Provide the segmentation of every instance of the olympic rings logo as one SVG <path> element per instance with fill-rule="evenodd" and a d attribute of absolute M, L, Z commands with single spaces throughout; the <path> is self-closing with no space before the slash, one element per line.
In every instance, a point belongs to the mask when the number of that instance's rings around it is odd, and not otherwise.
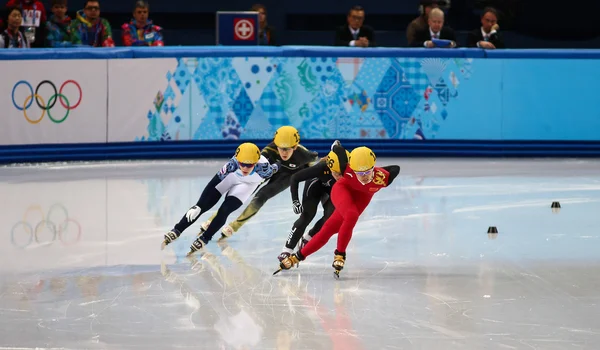
<path fill-rule="evenodd" d="M 30 83 L 24 80 L 19 80 L 14 86 L 12 90 L 12 100 L 13 104 L 18 110 L 22 111 L 27 122 L 31 124 L 38 124 L 44 117 L 46 113 L 51 121 L 57 124 L 64 122 L 67 118 L 71 110 L 75 109 L 80 105 L 83 96 L 81 87 L 78 82 L 71 80 L 64 81 L 57 91 L 56 85 L 50 80 L 43 80 L 36 86 L 35 91 Z M 64 88 L 69 84 L 73 84 L 79 91 L 79 97 L 76 103 L 72 104 L 76 99 L 69 100 L 63 93 Z M 25 85 L 29 90 L 29 94 L 24 100 L 20 106 L 15 99 L 15 90 L 21 85 Z M 27 111 L 32 105 L 34 101 L 42 111 L 41 116 L 37 119 L 32 119 L 28 116 Z M 51 111 L 56 104 L 57 100 L 67 112 L 59 119 L 52 116 Z M 47 101 L 39 94 L 40 88 L 45 85 L 48 85 L 52 88 L 54 92 Z"/>
<path fill-rule="evenodd" d="M 69 217 L 67 210 L 62 204 L 53 204 L 46 214 L 39 205 L 30 206 L 24 214 L 22 221 L 17 222 L 11 229 L 11 242 L 14 247 L 21 249 L 25 249 L 35 241 L 38 244 L 49 246 L 53 244 L 57 238 L 65 246 L 69 246 L 78 243 L 81 238 L 81 226 L 79 222 Z M 30 222 L 35 213 L 39 213 L 37 222 L 34 226 Z M 71 238 L 65 237 L 73 235 Z"/>

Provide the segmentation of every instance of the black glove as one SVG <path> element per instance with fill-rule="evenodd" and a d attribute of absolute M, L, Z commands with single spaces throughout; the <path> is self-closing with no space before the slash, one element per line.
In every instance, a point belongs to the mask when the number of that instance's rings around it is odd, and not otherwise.
<path fill-rule="evenodd" d="M 303 207 L 299 200 L 294 200 L 293 203 L 293 209 L 295 214 L 301 214 L 303 211 Z"/>

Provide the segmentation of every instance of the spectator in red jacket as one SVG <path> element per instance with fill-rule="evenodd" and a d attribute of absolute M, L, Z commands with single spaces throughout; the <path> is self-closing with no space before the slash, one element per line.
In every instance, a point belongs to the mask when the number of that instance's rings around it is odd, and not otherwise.
<path fill-rule="evenodd" d="M 161 27 L 153 25 L 152 21 L 148 19 L 149 15 L 149 4 L 143 0 L 136 1 L 136 4 L 133 13 L 133 19 L 128 23 L 122 24 L 122 40 L 124 46 L 164 46 L 162 31 Z"/>
<path fill-rule="evenodd" d="M 17 7 L 21 9 L 22 19 L 21 29 L 31 46 L 32 47 L 44 47 L 46 36 L 46 25 L 47 17 L 44 5 L 39 0 L 9 0 L 6 5 L 8 7 Z"/>

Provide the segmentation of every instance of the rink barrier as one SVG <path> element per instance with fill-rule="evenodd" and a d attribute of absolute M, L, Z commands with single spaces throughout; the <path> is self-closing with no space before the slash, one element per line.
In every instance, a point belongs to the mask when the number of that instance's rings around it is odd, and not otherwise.
<path fill-rule="evenodd" d="M 434 57 L 457 58 L 524 59 L 600 59 L 600 50 L 592 49 L 519 49 L 489 50 L 465 48 L 450 49 L 393 48 L 364 48 L 308 46 L 256 47 L 228 47 L 196 46 L 174 47 L 148 47 L 93 48 L 23 49 L 0 50 L 0 60 L 29 60 L 112 59 L 161 58 L 199 57 L 349 57 Z"/>
<path fill-rule="evenodd" d="M 579 64 L 585 60 L 600 60 L 600 50 L 510 50 L 452 49 L 374 48 L 365 49 L 360 48 L 296 46 L 243 48 L 239 47 L 167 47 L 145 48 L 106 48 L 24 49 L 0 50 L 0 61 L 56 60 L 97 60 L 108 65 L 111 60 L 151 59 L 192 57 L 197 58 L 226 57 L 289 57 L 386 58 L 390 57 L 476 59 L 482 61 L 518 60 L 543 60 L 547 62 L 565 62 L 577 60 L 574 64 Z M 600 136 L 590 136 L 591 132 L 597 130 L 594 124 L 589 123 L 596 110 L 592 110 L 586 120 L 565 123 L 563 135 L 550 140 L 518 140 L 519 131 L 514 133 L 517 139 L 504 139 L 506 123 L 490 124 L 498 125 L 493 137 L 485 135 L 479 139 L 431 139 L 421 140 L 399 139 L 341 139 L 349 149 L 363 144 L 373 148 L 379 157 L 596 157 L 600 156 Z M 115 160 L 140 159 L 183 159 L 229 157 L 236 145 L 245 140 L 143 141 L 111 142 L 107 120 L 106 130 L 97 130 L 102 136 L 103 141 L 68 143 L 26 138 L 40 144 L 0 145 L 0 163 L 68 161 Z M 314 139 L 304 137 L 301 143 L 325 156 L 333 139 Z M 508 129 L 509 133 L 517 130 L 520 115 L 510 117 Z M 477 136 L 481 125 L 471 125 L 466 132 Z M 527 119 L 521 130 L 535 129 L 535 124 Z M 270 140 L 253 138 L 251 141 L 263 147 Z M 583 113 L 576 109 L 571 115 L 580 117 Z M 575 87 L 563 86 L 565 91 L 576 91 Z M 47 78 L 40 75 L 38 81 Z M 580 87 L 585 92 L 588 86 Z M 105 118 L 110 119 L 108 110 Z M 552 125 L 555 129 L 564 127 Z M 111 101 L 107 98 L 107 106 Z"/>
<path fill-rule="evenodd" d="M 168 160 L 230 158 L 240 142 L 233 140 L 225 141 L 189 141 L 167 142 L 84 144 L 31 145 L 21 146 L 0 146 L 0 164 L 72 161 Z M 379 158 L 394 157 L 532 157 L 580 158 L 600 157 L 600 142 L 565 142 L 499 141 L 493 142 L 479 141 L 438 141 L 394 140 L 379 141 L 371 140 L 342 140 L 343 145 L 349 149 L 366 145 L 372 149 Z M 306 140 L 301 144 L 318 153 L 322 157 L 327 155 L 334 140 Z M 267 145 L 271 140 L 252 140 L 261 148 Z"/>

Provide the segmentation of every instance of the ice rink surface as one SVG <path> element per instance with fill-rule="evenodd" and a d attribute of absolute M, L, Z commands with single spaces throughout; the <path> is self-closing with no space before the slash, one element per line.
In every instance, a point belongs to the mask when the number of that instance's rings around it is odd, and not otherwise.
<path fill-rule="evenodd" d="M 201 222 L 216 209 L 203 217 L 174 243 L 161 252 L 162 237 L 196 201 L 206 183 L 222 165 L 223 160 L 167 162 L 68 163 L 0 168 L 1 207 L 0 282 L 0 349 L 338 349 L 598 349 L 600 342 L 600 160 L 517 160 L 381 159 L 378 165 L 399 164 L 402 172 L 392 186 L 379 192 L 360 219 L 348 251 L 347 263 L 339 281 L 334 279 L 331 266 L 336 237 L 297 268 L 272 276 L 278 265 L 277 257 L 295 218 L 288 191 L 270 200 L 260 212 L 223 245 L 210 241 L 207 254 L 184 258 Z M 558 200 L 563 208 L 554 213 L 549 206 Z M 498 236 L 487 235 L 488 226 L 497 226 Z"/>

